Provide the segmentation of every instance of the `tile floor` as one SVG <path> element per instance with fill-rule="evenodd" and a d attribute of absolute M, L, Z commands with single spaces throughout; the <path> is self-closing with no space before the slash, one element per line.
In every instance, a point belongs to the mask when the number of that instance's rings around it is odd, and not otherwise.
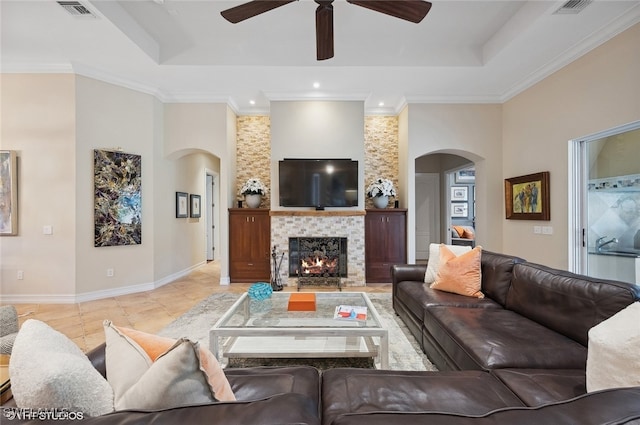
<path fill-rule="evenodd" d="M 41 320 L 71 338 L 82 350 L 87 351 L 104 342 L 103 321 L 107 319 L 120 326 L 130 327 L 146 332 L 155 333 L 176 319 L 211 294 L 220 292 L 237 293 L 244 293 L 251 284 L 236 283 L 226 286 L 219 285 L 220 271 L 218 262 L 210 262 L 187 275 L 155 290 L 74 304 L 15 304 L 21 323 L 30 318 Z M 391 284 L 373 284 L 366 287 L 353 287 L 343 289 L 349 291 L 376 292 L 391 292 Z M 284 291 L 295 291 L 296 287 L 287 287 Z M 308 288 L 315 291 L 323 289 Z"/>

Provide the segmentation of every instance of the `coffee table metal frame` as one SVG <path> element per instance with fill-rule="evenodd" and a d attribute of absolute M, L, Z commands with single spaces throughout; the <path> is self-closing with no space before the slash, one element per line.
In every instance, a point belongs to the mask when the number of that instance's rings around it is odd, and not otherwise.
<path fill-rule="evenodd" d="M 379 314 L 365 292 L 316 292 L 316 299 L 329 298 L 335 305 L 350 304 L 350 297 L 357 296 L 367 307 L 368 319 L 366 324 L 357 321 L 334 319 L 333 315 L 324 317 L 309 317 L 302 312 L 286 312 L 286 305 L 290 292 L 273 293 L 272 297 L 287 298 L 278 300 L 285 309 L 277 313 L 282 317 L 282 323 L 278 318 L 278 326 L 270 325 L 267 319 L 264 324 L 254 323 L 256 318 L 251 316 L 251 303 L 257 303 L 244 293 L 215 324 L 210 330 L 210 351 L 224 364 L 224 357 L 261 358 L 307 358 L 370 357 L 377 358 L 376 366 L 382 369 L 388 369 L 389 361 L 388 353 L 389 349 L 388 330 L 383 327 Z M 340 342 L 327 351 L 309 350 L 301 342 L 316 339 L 329 341 L 354 341 L 354 337 L 358 342 L 359 349 L 338 348 L 342 346 Z M 242 340 L 253 348 L 234 352 L 234 348 Z M 240 313 L 244 321 L 239 324 L 229 325 L 233 317 L 236 322 Z M 264 338 L 268 338 L 269 343 L 265 343 Z M 277 346 L 277 350 L 272 349 Z"/>

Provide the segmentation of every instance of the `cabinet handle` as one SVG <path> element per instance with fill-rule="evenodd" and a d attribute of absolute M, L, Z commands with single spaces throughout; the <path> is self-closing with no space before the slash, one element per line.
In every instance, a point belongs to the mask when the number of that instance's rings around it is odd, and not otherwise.
<path fill-rule="evenodd" d="M 246 220 L 246 222 L 249 222 L 249 218 L 247 215 Z"/>

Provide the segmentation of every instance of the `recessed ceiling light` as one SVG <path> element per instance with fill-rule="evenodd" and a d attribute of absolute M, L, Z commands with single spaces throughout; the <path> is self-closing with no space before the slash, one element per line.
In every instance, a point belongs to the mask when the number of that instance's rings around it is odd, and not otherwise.
<path fill-rule="evenodd" d="M 313 85 L 313 87 L 317 89 L 318 88 L 320 87 L 320 83 L 318 82 L 314 82 Z"/>
<path fill-rule="evenodd" d="M 255 103 L 255 100 L 251 100 L 248 102 L 252 105 L 255 105 L 256 101 Z"/>
<path fill-rule="evenodd" d="M 382 101 L 378 103 L 379 108 L 380 107 L 383 107 L 384 105 L 384 101 L 383 103 Z"/>

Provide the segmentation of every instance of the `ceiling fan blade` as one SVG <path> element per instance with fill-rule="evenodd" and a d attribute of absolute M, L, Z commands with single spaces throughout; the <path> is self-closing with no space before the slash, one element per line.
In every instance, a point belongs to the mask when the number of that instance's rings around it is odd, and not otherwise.
<path fill-rule="evenodd" d="M 298 0 L 254 0 L 226 10 L 222 11 L 221 14 L 225 19 L 234 24 L 266 12 L 293 2 Z"/>
<path fill-rule="evenodd" d="M 332 4 L 333 0 L 315 0 L 319 5 L 316 11 L 316 36 L 317 60 L 325 60 L 334 57 L 334 41 L 333 18 L 333 8 Z"/>
<path fill-rule="evenodd" d="M 432 4 L 430 2 L 422 0 L 347 0 L 348 3 L 354 4 L 372 10 L 411 22 L 418 23 L 426 16 L 430 9 Z"/>

